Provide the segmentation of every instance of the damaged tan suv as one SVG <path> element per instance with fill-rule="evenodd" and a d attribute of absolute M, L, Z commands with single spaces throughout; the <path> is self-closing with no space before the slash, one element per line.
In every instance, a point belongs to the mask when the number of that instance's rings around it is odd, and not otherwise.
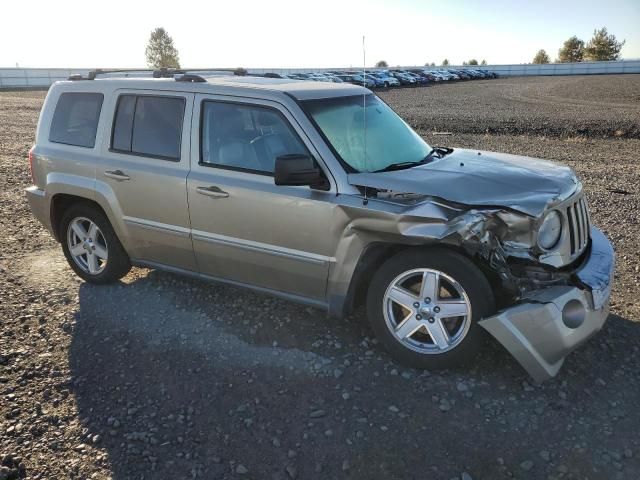
<path fill-rule="evenodd" d="M 489 331 L 539 382 L 557 373 L 566 355 L 602 328 L 608 314 L 615 255 L 608 240 L 591 222 L 582 186 L 570 168 L 546 161 L 497 153 L 429 146 L 387 105 L 367 89 L 351 85 L 240 76 L 168 72 L 135 75 L 94 73 L 53 84 L 44 103 L 30 160 L 34 185 L 26 190 L 32 211 L 60 242 L 70 266 L 82 279 L 97 284 L 116 281 L 136 265 L 244 286 L 328 310 L 328 314 L 344 316 L 363 303 L 378 339 L 396 359 L 419 368 L 444 367 L 472 359 Z"/>

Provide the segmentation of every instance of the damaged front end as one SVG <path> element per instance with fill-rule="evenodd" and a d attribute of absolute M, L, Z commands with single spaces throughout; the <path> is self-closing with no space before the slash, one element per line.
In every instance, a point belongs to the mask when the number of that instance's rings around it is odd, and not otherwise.
<path fill-rule="evenodd" d="M 395 215 L 397 232 L 409 243 L 442 243 L 463 249 L 491 277 L 499 311 L 491 317 L 482 319 L 479 323 L 506 348 L 533 378 L 539 382 L 556 375 L 567 355 L 602 328 L 609 312 L 609 297 L 614 268 L 614 254 L 610 242 L 599 230 L 591 226 L 580 183 L 574 182 L 572 187 L 550 197 L 548 193 L 529 197 L 526 212 L 507 206 L 465 204 L 419 193 L 415 194 L 397 193 L 368 182 L 368 191 L 376 200 L 406 207 L 400 215 Z M 537 236 L 544 215 L 551 210 L 559 211 L 563 227 L 561 236 L 553 249 L 545 250 L 538 245 Z M 357 229 L 363 227 L 354 218 L 351 227 Z M 430 212 L 427 219 L 420 221 L 424 212 Z M 442 217 L 434 219 L 434 207 Z"/>
<path fill-rule="evenodd" d="M 536 381 L 540 382 L 556 375 L 568 354 L 601 329 L 609 313 L 609 299 L 614 269 L 614 251 L 608 239 L 597 229 L 592 226 L 590 246 L 581 265 L 569 277 L 566 283 L 527 292 L 513 305 L 486 319 L 481 320 L 480 324 L 498 340 Z"/>

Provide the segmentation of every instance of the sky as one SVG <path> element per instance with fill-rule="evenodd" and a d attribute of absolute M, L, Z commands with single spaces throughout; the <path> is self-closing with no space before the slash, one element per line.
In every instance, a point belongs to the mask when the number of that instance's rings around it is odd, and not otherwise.
<path fill-rule="evenodd" d="M 150 32 L 156 27 L 164 27 L 173 38 L 179 53 L 182 67 L 198 68 L 213 67 L 295 68 L 369 66 L 382 59 L 393 65 L 421 65 L 429 61 L 439 64 L 447 57 L 452 65 L 474 58 L 493 64 L 528 63 L 539 49 L 545 49 L 553 60 L 564 40 L 575 34 L 587 42 L 595 29 L 605 26 L 620 39 L 627 40 L 622 52 L 623 58 L 640 58 L 640 0 L 536 0 L 440 0 L 319 0 L 216 0 L 204 2 L 192 0 L 172 1 L 111 0 L 103 2 L 80 0 L 24 0 L 4 2 L 0 19 L 0 67 L 60 67 L 77 68 L 100 67 L 145 67 L 145 48 Z"/>

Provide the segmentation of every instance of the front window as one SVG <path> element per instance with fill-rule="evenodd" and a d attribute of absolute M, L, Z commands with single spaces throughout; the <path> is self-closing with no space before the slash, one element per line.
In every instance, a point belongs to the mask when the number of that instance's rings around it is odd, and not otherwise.
<path fill-rule="evenodd" d="M 375 95 L 370 94 L 363 96 L 354 96 L 305 101 L 302 106 L 313 119 L 335 151 L 345 163 L 358 172 L 372 172 L 384 169 L 392 164 L 408 162 L 419 162 L 429 155 L 431 147 L 417 134 L 387 105 Z"/>
<path fill-rule="evenodd" d="M 201 164 L 222 168 L 247 171 L 255 173 L 270 174 L 274 172 L 276 158 L 283 155 L 292 154 L 310 155 L 307 149 L 284 117 L 276 110 L 258 105 L 248 105 L 224 102 L 204 101 L 202 108 L 201 149 Z"/>

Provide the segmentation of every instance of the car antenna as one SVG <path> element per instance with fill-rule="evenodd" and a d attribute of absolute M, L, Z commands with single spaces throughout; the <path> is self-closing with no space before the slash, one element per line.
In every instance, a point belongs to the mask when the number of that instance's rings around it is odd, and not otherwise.
<path fill-rule="evenodd" d="M 365 171 L 367 170 L 366 167 L 367 158 L 366 153 L 367 135 L 366 137 L 366 92 L 363 92 L 363 120 L 364 140 L 363 144 L 364 146 L 363 150 L 364 158 L 363 163 Z M 363 62 L 363 88 L 365 88 L 366 82 L 366 61 L 365 38 L 364 34 L 362 38 Z M 364 194 L 363 205 L 368 205 L 368 189 L 366 185 L 364 187 Z"/>

